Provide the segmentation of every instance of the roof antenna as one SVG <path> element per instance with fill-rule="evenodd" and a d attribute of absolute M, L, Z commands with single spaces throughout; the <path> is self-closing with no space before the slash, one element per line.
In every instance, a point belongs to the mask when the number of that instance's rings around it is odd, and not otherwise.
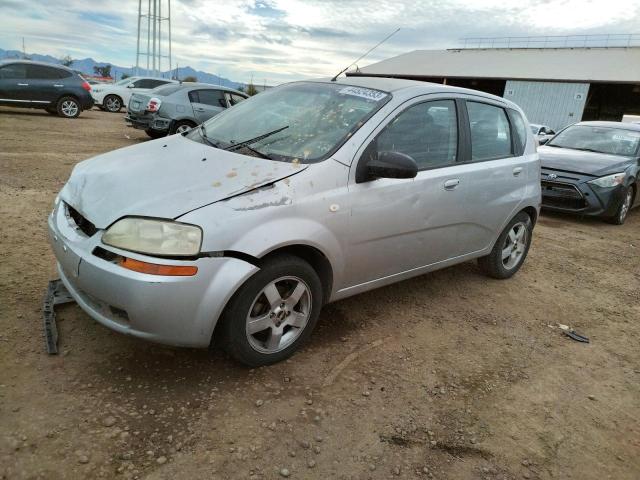
<path fill-rule="evenodd" d="M 395 31 L 390 34 L 360 57 L 345 68 L 332 78 L 330 81 L 335 82 L 340 75 L 348 70 L 352 66 L 365 57 L 374 50 L 384 43 L 399 31 L 401 30 L 398 27 Z"/>

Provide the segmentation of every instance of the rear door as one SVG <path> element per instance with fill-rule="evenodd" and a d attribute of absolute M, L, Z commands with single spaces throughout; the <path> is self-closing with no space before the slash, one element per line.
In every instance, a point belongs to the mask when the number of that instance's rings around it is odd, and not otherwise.
<path fill-rule="evenodd" d="M 223 92 L 215 89 L 197 89 L 189 92 L 189 97 L 193 110 L 195 119 L 198 124 L 202 123 L 216 115 L 222 111 L 227 107 L 227 102 Z"/>
<path fill-rule="evenodd" d="M 24 102 L 28 103 L 30 101 L 29 96 L 29 85 L 26 76 L 26 64 L 22 63 L 11 63 L 0 67 L 0 101 L 10 104 L 19 104 Z"/>
<path fill-rule="evenodd" d="M 471 157 L 461 162 L 456 177 L 459 181 L 461 197 L 459 199 L 465 206 L 464 210 L 459 212 L 459 229 L 456 248 L 459 254 L 477 252 L 491 245 L 502 229 L 504 225 L 515 213 L 525 195 L 528 184 L 528 170 L 527 159 L 523 158 L 524 144 L 527 136 L 524 123 L 519 113 L 510 111 L 518 117 L 511 116 L 509 111 L 500 103 L 478 98 L 474 99 L 467 99 L 462 113 L 467 116 L 463 126 L 468 129 L 468 134 L 471 150 Z M 529 162 L 536 162 L 533 154 Z"/>
<path fill-rule="evenodd" d="M 47 104 L 56 100 L 65 85 L 63 81 L 60 69 L 55 68 L 42 65 L 37 65 L 29 64 L 27 67 L 27 80 L 29 84 L 30 100 L 35 103 Z"/>

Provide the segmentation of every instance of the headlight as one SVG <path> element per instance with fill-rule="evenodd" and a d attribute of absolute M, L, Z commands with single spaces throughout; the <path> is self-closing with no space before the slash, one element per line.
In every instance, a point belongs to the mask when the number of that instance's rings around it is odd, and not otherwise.
<path fill-rule="evenodd" d="M 622 184 L 626 176 L 626 172 L 622 172 L 595 179 L 587 183 L 596 185 L 603 188 L 614 187 Z"/>
<path fill-rule="evenodd" d="M 107 229 L 102 238 L 102 243 L 126 250 L 147 254 L 166 256 L 194 256 L 199 253 L 202 240 L 202 230 L 197 226 L 166 220 L 162 220 L 132 217 L 128 217 L 120 220 Z"/>

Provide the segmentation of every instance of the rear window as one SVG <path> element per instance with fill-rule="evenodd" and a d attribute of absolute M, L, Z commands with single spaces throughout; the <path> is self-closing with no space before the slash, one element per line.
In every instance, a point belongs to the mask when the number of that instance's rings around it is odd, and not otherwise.
<path fill-rule="evenodd" d="M 181 86 L 183 85 L 178 84 L 168 84 L 156 88 L 152 91 L 158 95 L 167 96 L 171 95 L 185 87 Z"/>

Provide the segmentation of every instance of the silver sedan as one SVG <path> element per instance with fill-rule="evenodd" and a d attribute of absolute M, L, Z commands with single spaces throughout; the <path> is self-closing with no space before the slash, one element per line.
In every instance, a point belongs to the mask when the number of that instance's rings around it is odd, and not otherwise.
<path fill-rule="evenodd" d="M 365 77 L 297 82 L 274 88 L 240 103 L 189 132 L 107 153 L 78 164 L 57 199 L 48 223 L 60 277 L 75 300 L 93 318 L 115 331 L 166 344 L 201 347 L 217 344 L 248 365 L 263 365 L 286 359 L 310 337 L 323 304 L 475 258 L 486 274 L 501 279 L 510 277 L 524 264 L 540 205 L 540 166 L 534 139 L 522 110 L 507 100 L 479 92 L 413 81 Z"/>

